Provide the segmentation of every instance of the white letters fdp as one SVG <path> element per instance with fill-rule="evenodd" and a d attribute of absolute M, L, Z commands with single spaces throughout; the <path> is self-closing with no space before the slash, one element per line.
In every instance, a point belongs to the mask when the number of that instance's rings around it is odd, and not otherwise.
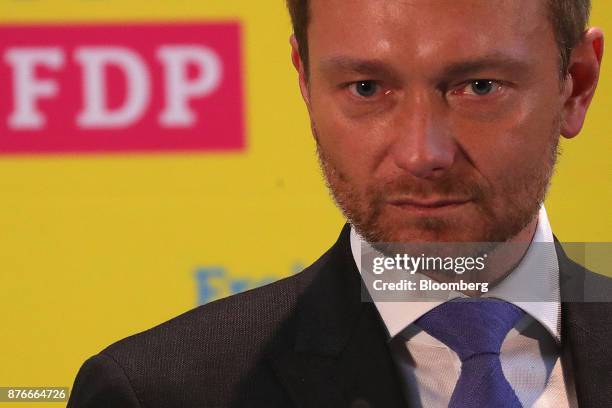
<path fill-rule="evenodd" d="M 117 46 L 82 46 L 76 48 L 71 60 L 79 66 L 82 76 L 82 107 L 75 119 L 76 126 L 82 129 L 114 129 L 125 128 L 135 124 L 142 118 L 151 104 L 152 86 L 152 75 L 157 72 L 133 49 Z M 164 106 L 157 116 L 159 125 L 165 128 L 180 128 L 191 127 L 196 123 L 197 115 L 189 105 L 190 100 L 208 96 L 219 87 L 223 76 L 223 64 L 217 53 L 205 45 L 162 45 L 156 51 L 156 62 L 162 65 Z M 36 67 L 44 67 L 52 71 L 61 71 L 69 62 L 68 57 L 61 47 L 12 47 L 5 50 L 3 60 L 12 70 L 12 89 L 14 108 L 8 117 L 7 124 L 11 130 L 35 130 L 44 128 L 47 119 L 37 106 L 37 100 L 56 98 L 61 91 L 59 83 L 51 78 L 43 79 L 36 76 Z M 107 92 L 108 87 L 105 68 L 111 66 L 119 69 L 125 79 L 126 93 L 121 106 L 109 108 Z M 195 77 L 189 77 L 188 70 L 189 66 L 196 67 L 199 74 Z"/>

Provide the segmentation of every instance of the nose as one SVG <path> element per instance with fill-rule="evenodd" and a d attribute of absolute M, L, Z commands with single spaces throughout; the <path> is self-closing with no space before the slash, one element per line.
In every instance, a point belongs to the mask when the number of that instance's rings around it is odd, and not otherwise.
<path fill-rule="evenodd" d="M 456 158 L 458 148 L 445 118 L 443 107 L 437 104 L 435 99 L 426 95 L 417 95 L 408 100 L 398 115 L 397 120 L 396 136 L 391 153 L 396 166 L 418 178 L 427 179 L 435 179 L 444 175 L 452 166 Z"/>

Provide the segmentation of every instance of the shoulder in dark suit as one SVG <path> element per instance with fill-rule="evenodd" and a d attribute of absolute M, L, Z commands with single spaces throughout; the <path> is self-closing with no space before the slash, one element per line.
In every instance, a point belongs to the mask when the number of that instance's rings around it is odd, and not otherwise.
<path fill-rule="evenodd" d="M 350 251 L 349 227 L 345 226 L 336 244 L 316 262 L 301 273 L 269 285 L 199 307 L 149 330 L 117 342 L 85 362 L 76 377 L 68 408 L 127 407 L 371 407 L 388 408 L 406 406 L 399 379 L 389 353 L 385 331 L 373 305 L 361 300 L 361 281 Z M 572 358 L 580 407 L 612 406 L 612 306 L 608 303 L 564 303 L 562 324 L 564 344 Z M 582 282 L 585 272 L 562 255 L 560 264 L 565 273 Z M 602 278 L 601 284 L 611 288 L 610 279 Z"/>

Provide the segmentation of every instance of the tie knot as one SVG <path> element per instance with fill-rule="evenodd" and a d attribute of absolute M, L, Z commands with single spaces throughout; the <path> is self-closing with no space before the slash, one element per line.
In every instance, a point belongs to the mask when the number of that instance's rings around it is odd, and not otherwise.
<path fill-rule="evenodd" d="M 524 314 L 522 310 L 510 303 L 495 299 L 460 299 L 443 303 L 424 315 L 415 322 L 421 329 L 445 344 L 457 353 L 462 362 L 476 355 L 485 354 L 499 354 L 503 342 L 509 331 Z"/>

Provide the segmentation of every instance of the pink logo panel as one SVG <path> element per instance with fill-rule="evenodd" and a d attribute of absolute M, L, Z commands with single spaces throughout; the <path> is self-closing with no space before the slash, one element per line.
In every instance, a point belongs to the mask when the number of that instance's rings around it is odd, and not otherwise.
<path fill-rule="evenodd" d="M 68 153 L 202 151 L 241 151 L 245 148 L 244 111 L 240 25 L 236 22 L 170 24 L 0 26 L 0 154 L 29 153 Z"/>

